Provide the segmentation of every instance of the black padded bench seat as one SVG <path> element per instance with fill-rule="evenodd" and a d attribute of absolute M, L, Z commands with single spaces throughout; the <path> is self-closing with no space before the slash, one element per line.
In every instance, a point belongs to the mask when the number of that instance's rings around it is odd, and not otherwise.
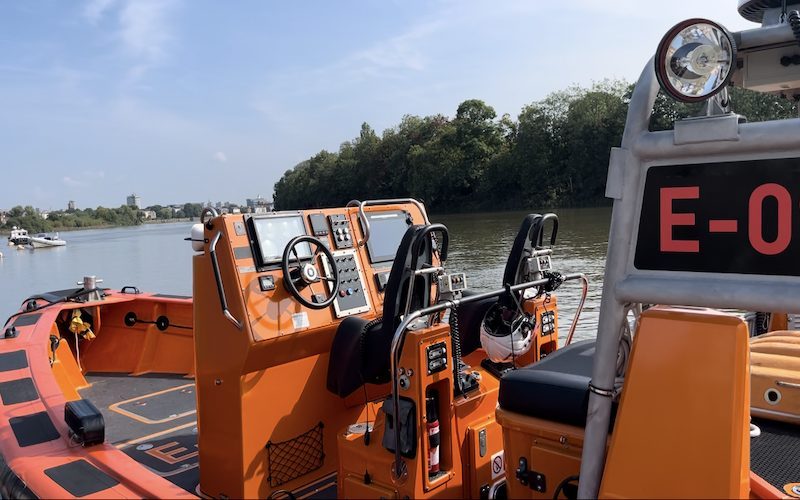
<path fill-rule="evenodd" d="M 581 427 L 585 427 L 589 393 L 588 387 L 591 379 L 596 340 L 592 339 L 573 343 L 552 353 L 539 362 L 527 367 L 509 372 L 501 378 L 499 390 L 499 406 L 505 410 L 542 419 Z"/>

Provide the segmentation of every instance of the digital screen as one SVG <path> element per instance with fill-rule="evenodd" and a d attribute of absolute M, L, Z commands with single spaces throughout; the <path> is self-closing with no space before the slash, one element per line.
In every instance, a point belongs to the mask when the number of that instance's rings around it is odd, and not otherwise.
<path fill-rule="evenodd" d="M 800 160 L 796 158 L 653 167 L 648 170 L 644 190 L 634 263 L 636 269 L 675 271 L 800 276 Z"/>
<path fill-rule="evenodd" d="M 255 233 L 255 237 L 262 265 L 280 262 L 285 248 L 288 242 L 295 237 L 307 234 L 301 215 L 289 215 L 285 216 L 255 217 L 251 219 Z M 308 242 L 298 244 L 295 249 L 300 259 L 311 258 L 311 249 Z"/>
<path fill-rule="evenodd" d="M 406 212 L 396 211 L 390 212 L 375 212 L 366 214 L 370 225 L 370 234 L 367 245 L 371 263 L 393 261 L 401 241 L 409 226 L 410 226 Z"/>

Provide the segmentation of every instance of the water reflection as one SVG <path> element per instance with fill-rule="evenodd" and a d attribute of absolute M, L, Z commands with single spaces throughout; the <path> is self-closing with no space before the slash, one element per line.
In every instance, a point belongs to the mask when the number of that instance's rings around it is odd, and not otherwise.
<path fill-rule="evenodd" d="M 431 216 L 433 221 L 445 224 L 450 231 L 450 246 L 448 254 L 448 269 L 467 272 L 470 288 L 483 291 L 500 287 L 507 257 L 523 219 L 527 213 L 544 213 L 548 210 L 533 210 L 529 212 L 511 212 Z M 596 333 L 604 269 L 611 208 L 594 209 L 561 209 L 555 211 L 559 217 L 559 232 L 552 260 L 554 269 L 563 273 L 583 272 L 589 279 L 589 291 L 585 307 L 575 334 L 577 340 L 593 337 Z M 581 290 L 578 282 L 565 284 L 558 292 L 560 311 L 560 329 L 565 337 L 579 301 Z"/>

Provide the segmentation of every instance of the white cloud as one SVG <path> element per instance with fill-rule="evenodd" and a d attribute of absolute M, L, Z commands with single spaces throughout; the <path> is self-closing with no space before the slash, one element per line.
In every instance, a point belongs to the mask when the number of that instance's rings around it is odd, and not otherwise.
<path fill-rule="evenodd" d="M 135 56 L 151 62 L 155 62 L 161 59 L 165 53 L 165 45 L 171 40 L 171 31 L 167 18 L 169 13 L 175 4 L 175 0 L 128 0 L 120 12 L 119 18 L 120 26 L 120 37 L 128 51 Z"/>
<path fill-rule="evenodd" d="M 135 85 L 154 66 L 164 61 L 167 55 L 169 46 L 173 39 L 170 16 L 180 0 L 90 0 L 84 6 L 83 15 L 94 26 L 113 9 L 116 13 L 117 28 L 114 35 L 119 42 L 124 55 L 132 59 L 133 63 L 122 82 L 124 87 Z"/>
<path fill-rule="evenodd" d="M 389 70 L 408 71 L 423 71 L 427 66 L 429 61 L 425 54 L 425 40 L 444 26 L 445 22 L 439 20 L 431 22 L 423 23 L 413 27 L 408 31 L 402 34 L 377 43 L 370 48 L 354 53 L 339 64 L 347 71 L 361 73 L 365 75 L 377 76 Z"/>
<path fill-rule="evenodd" d="M 85 187 L 90 185 L 97 181 L 105 178 L 105 171 L 91 171 L 87 170 L 82 172 L 77 176 L 65 176 L 61 179 L 63 184 L 69 187 Z"/>
<path fill-rule="evenodd" d="M 219 162 L 222 163 L 227 163 L 228 159 L 226 154 L 221 151 L 219 151 L 214 154 L 214 159 Z"/>
<path fill-rule="evenodd" d="M 66 186 L 73 187 L 81 187 L 85 185 L 86 184 L 82 182 L 72 178 L 73 177 L 71 177 L 67 176 L 63 177 L 62 181 Z"/>
<path fill-rule="evenodd" d="M 83 15 L 90 23 L 95 24 L 100 20 L 109 9 L 113 7 L 117 0 L 91 0 L 84 6 Z"/>

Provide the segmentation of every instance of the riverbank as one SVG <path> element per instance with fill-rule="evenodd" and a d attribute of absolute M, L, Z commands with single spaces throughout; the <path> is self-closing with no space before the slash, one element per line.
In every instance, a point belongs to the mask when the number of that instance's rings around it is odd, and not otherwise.
<path fill-rule="evenodd" d="M 65 227 L 55 228 L 49 233 L 63 233 L 77 231 L 128 227 L 134 227 L 137 225 L 122 225 L 105 224 L 101 225 L 95 225 L 79 227 Z M 177 218 L 173 219 L 146 220 L 142 222 L 143 225 L 158 224 L 183 223 L 190 222 L 194 219 L 191 218 Z M 6 237 L 10 234 L 10 230 L 2 229 L 0 232 L 0 237 Z"/>

